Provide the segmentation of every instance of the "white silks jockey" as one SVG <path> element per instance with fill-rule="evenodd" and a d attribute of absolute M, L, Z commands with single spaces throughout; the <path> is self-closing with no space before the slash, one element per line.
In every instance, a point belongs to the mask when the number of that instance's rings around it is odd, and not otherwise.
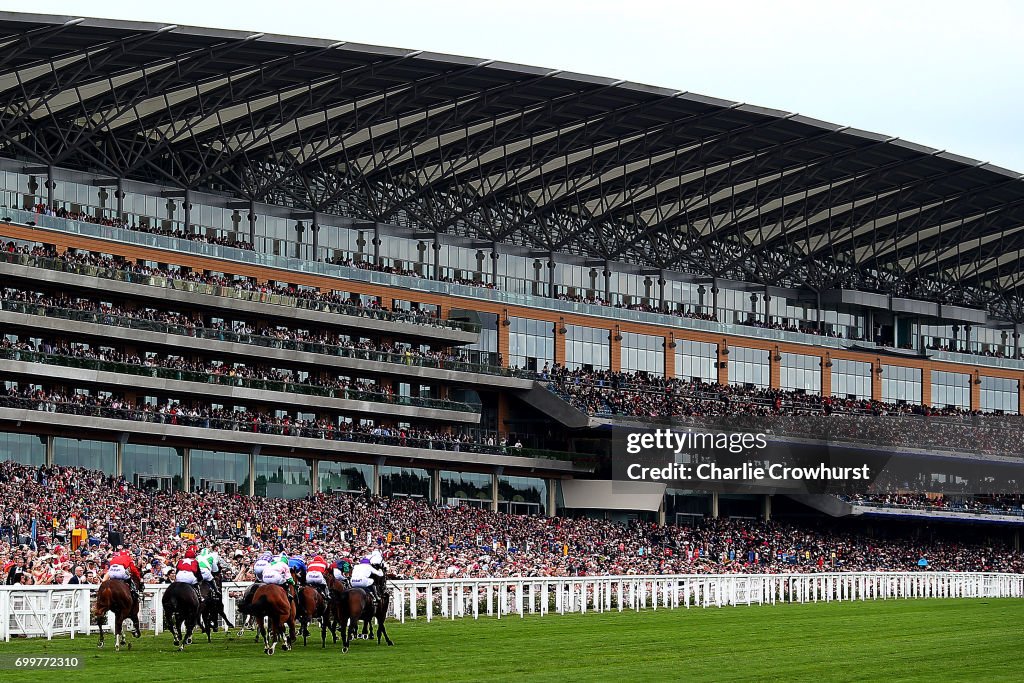
<path fill-rule="evenodd" d="M 263 570 L 262 578 L 262 582 L 266 584 L 283 585 L 290 580 L 291 576 L 288 561 L 288 555 L 282 554 L 273 559 L 271 563 Z"/>
<path fill-rule="evenodd" d="M 383 577 L 383 572 L 371 565 L 371 559 L 367 557 L 362 559 L 352 570 L 351 585 L 354 587 L 367 589 L 373 587 L 374 583 L 374 577 Z"/>

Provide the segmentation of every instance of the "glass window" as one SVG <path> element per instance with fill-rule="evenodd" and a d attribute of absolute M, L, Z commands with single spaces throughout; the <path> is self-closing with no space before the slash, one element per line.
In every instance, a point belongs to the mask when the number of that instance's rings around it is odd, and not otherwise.
<path fill-rule="evenodd" d="M 644 372 L 658 376 L 664 376 L 664 337 L 625 332 L 622 335 L 620 354 L 622 372 Z"/>
<path fill-rule="evenodd" d="M 180 448 L 126 443 L 123 448 L 123 476 L 129 481 L 140 487 L 166 491 L 173 490 L 182 490 L 182 452 Z"/>
<path fill-rule="evenodd" d="M 547 481 L 541 478 L 510 476 L 501 475 L 498 479 L 498 502 L 499 511 L 515 514 L 545 514 L 546 510 L 548 491 Z"/>
<path fill-rule="evenodd" d="M 759 388 L 766 388 L 770 386 L 769 352 L 765 350 L 740 347 L 730 347 L 728 359 L 729 384 L 752 385 Z"/>
<path fill-rule="evenodd" d="M 819 357 L 804 354 L 782 353 L 780 369 L 780 385 L 783 390 L 796 391 L 802 390 L 806 393 L 821 395 L 821 362 Z"/>
<path fill-rule="evenodd" d="M 20 463 L 25 465 L 40 466 L 44 465 L 46 460 L 46 438 L 36 435 L 16 433 L 0 432 L 0 461 L 10 461 Z"/>
<path fill-rule="evenodd" d="M 337 493 L 341 492 L 360 493 L 370 491 L 373 478 L 373 466 L 368 464 L 349 463 L 329 461 L 319 461 L 318 466 L 318 490 L 322 493 Z"/>
<path fill-rule="evenodd" d="M 588 371 L 599 370 L 606 370 L 610 368 L 610 354 L 609 331 L 605 329 L 594 328 L 570 324 L 566 326 L 566 357 L 565 366 L 570 370 L 583 369 Z"/>
<path fill-rule="evenodd" d="M 116 474 L 117 460 L 117 443 L 111 442 L 55 437 L 53 447 L 53 461 L 56 465 L 82 468 L 101 471 L 109 475 Z"/>
<path fill-rule="evenodd" d="M 272 498 L 296 499 L 305 497 L 311 494 L 311 460 L 295 458 L 272 456 L 257 456 L 256 460 L 255 485 L 255 492 L 257 496 Z"/>
<path fill-rule="evenodd" d="M 248 454 L 202 450 L 195 449 L 190 451 L 189 471 L 191 491 L 217 491 L 231 494 L 238 493 L 249 495 L 249 458 Z"/>
<path fill-rule="evenodd" d="M 837 397 L 870 400 L 871 396 L 871 364 L 867 362 L 838 359 L 832 361 L 832 379 L 831 394 Z"/>
<path fill-rule="evenodd" d="M 931 374 L 931 405 L 938 407 L 952 407 L 969 410 L 971 394 L 970 375 L 965 373 L 954 373 L 934 370 Z"/>
<path fill-rule="evenodd" d="M 982 376 L 980 388 L 980 410 L 994 412 L 1000 411 L 1006 414 L 1017 414 L 1019 409 L 1019 392 L 1017 380 L 1012 379 Z"/>
<path fill-rule="evenodd" d="M 479 507 L 489 507 L 492 499 L 492 486 L 491 475 L 479 473 L 440 471 L 440 485 L 441 501 L 447 505 L 467 504 Z"/>
<path fill-rule="evenodd" d="M 717 359 L 717 344 L 684 340 L 676 340 L 675 357 L 675 367 L 676 377 L 683 380 L 689 380 L 698 379 L 703 382 L 710 383 L 717 383 L 717 370 L 715 366 Z"/>
<path fill-rule="evenodd" d="M 419 468 L 410 468 L 387 466 L 383 466 L 379 469 L 381 482 L 381 495 L 391 497 L 408 497 L 430 499 L 430 477 L 427 470 Z"/>
<path fill-rule="evenodd" d="M 915 368 L 900 366 L 882 365 L 882 400 L 889 403 L 904 402 L 914 404 L 920 404 L 922 395 L 921 388 L 922 382 L 920 368 Z"/>
<path fill-rule="evenodd" d="M 549 322 L 524 318 L 510 317 L 509 366 L 515 368 L 523 368 L 528 370 L 539 371 L 546 365 L 550 366 L 554 360 L 554 348 L 553 325 Z"/>

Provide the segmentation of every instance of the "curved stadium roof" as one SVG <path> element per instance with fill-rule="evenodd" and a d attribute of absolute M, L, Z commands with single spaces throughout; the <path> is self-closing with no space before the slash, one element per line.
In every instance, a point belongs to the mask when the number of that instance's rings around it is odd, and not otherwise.
<path fill-rule="evenodd" d="M 212 189 L 251 199 L 469 237 L 713 277 L 823 289 L 849 287 L 982 307 L 1016 321 L 1024 321 L 1024 183 L 1015 172 L 889 137 L 778 111 L 640 84 L 471 58 L 321 40 L 155 24 L 0 12 L 0 156 L 195 189 Z"/>

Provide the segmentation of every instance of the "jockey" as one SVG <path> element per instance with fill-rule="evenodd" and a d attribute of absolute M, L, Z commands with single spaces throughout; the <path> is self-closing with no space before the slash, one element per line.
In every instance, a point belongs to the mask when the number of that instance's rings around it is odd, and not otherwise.
<path fill-rule="evenodd" d="M 350 576 L 352 569 L 352 563 L 346 558 L 341 558 L 332 563 L 332 573 L 335 580 L 343 587 L 338 590 L 343 590 L 350 585 Z"/>
<path fill-rule="evenodd" d="M 121 550 L 111 557 L 108 572 L 109 577 L 128 582 L 133 594 L 137 599 L 142 589 L 142 583 L 141 574 L 133 559 L 126 550 Z"/>
<path fill-rule="evenodd" d="M 273 559 L 272 552 L 266 551 L 259 555 L 259 556 L 253 567 L 253 572 L 257 582 L 262 582 L 263 573 L 267 566 L 269 566 Z"/>
<path fill-rule="evenodd" d="M 264 584 L 283 585 L 292 582 L 290 570 L 288 563 L 289 557 L 283 553 L 274 558 L 271 562 L 264 570 L 262 576 L 262 580 Z"/>
<path fill-rule="evenodd" d="M 300 583 L 305 583 L 306 579 L 307 566 L 304 558 L 300 555 L 293 555 L 288 560 L 289 571 L 294 571 Z"/>
<path fill-rule="evenodd" d="M 199 565 L 196 559 L 197 555 L 197 550 L 194 546 L 190 546 L 186 551 L 184 557 L 176 564 L 176 573 L 175 582 L 190 584 L 199 596 L 197 577 L 200 573 Z"/>
<path fill-rule="evenodd" d="M 204 548 L 198 555 L 197 560 L 203 582 L 207 583 L 213 589 L 214 576 L 219 575 L 221 569 L 220 565 L 221 559 L 217 553 L 215 543 L 212 547 Z"/>
<path fill-rule="evenodd" d="M 372 566 L 370 557 L 365 557 L 352 569 L 352 578 L 351 583 L 353 587 L 360 588 L 368 591 L 372 597 L 376 597 L 375 581 L 375 577 L 383 577 L 383 572 Z"/>
<path fill-rule="evenodd" d="M 324 577 L 324 573 L 327 569 L 327 565 L 324 559 L 320 555 L 316 555 L 309 564 L 306 571 L 305 579 L 306 585 L 312 586 L 318 590 L 326 598 L 326 582 Z"/>

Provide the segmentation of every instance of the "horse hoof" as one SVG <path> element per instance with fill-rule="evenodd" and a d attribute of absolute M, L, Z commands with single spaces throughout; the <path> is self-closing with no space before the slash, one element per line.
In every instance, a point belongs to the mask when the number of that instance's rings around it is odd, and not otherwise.
<path fill-rule="evenodd" d="M 347 653 L 349 650 L 350 649 L 346 646 L 343 646 L 343 653 Z"/>
<path fill-rule="evenodd" d="M 101 649 L 104 647 L 104 643 L 103 642 L 99 642 L 97 645 L 98 650 L 99 649 Z"/>
<path fill-rule="evenodd" d="M 126 646 L 129 651 L 132 649 L 132 643 L 127 641 L 126 642 Z"/>
<path fill-rule="evenodd" d="M 181 652 L 185 651 L 184 650 L 184 645 L 179 645 L 178 647 L 178 651 Z"/>
<path fill-rule="evenodd" d="M 190 645 L 193 644 L 193 640 L 191 636 L 187 638 L 185 642 L 186 645 Z"/>

